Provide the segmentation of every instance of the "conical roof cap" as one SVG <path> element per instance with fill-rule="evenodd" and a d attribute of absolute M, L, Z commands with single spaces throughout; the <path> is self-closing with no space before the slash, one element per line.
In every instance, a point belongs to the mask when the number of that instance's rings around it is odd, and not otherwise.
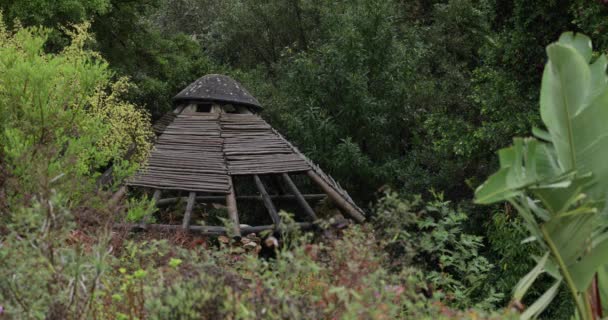
<path fill-rule="evenodd" d="M 257 99 L 250 94 L 242 85 L 230 77 L 225 75 L 214 74 L 210 74 L 202 77 L 192 83 L 176 95 L 173 99 L 174 103 L 201 102 L 217 102 L 247 105 L 259 109 L 263 109 Z"/>

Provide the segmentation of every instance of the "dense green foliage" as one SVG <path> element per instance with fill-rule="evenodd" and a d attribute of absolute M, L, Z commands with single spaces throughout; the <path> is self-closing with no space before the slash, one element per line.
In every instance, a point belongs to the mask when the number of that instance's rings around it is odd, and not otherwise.
<path fill-rule="evenodd" d="M 147 156 L 151 134 L 149 118 L 145 111 L 120 98 L 129 85 L 126 79 L 113 80 L 107 63 L 97 53 L 83 48 L 88 38 L 86 25 L 76 26 L 74 33 L 70 31 L 71 43 L 58 54 L 46 54 L 43 47 L 50 31 L 42 28 L 19 29 L 12 33 L 0 26 L 0 112 L 0 151 L 5 169 L 9 170 L 13 179 L 9 179 L 10 188 L 5 201 L 27 203 L 30 197 L 37 193 L 40 187 L 51 185 L 61 193 L 73 191 L 72 183 L 81 178 L 81 191 L 86 191 L 89 178 L 95 177 L 99 170 L 113 161 L 118 164 L 117 168 L 127 170 L 123 174 L 130 172 Z M 136 146 L 132 163 L 121 161 L 132 145 Z"/>
<path fill-rule="evenodd" d="M 443 201 L 443 195 L 435 195 L 435 200 L 425 203 L 419 196 L 410 201 L 399 198 L 395 193 L 388 193 L 380 202 L 377 209 L 377 215 L 374 222 L 379 238 L 385 240 L 386 249 L 393 260 L 392 267 L 398 270 L 414 266 L 424 270 L 424 277 L 432 289 L 445 296 L 445 300 L 451 304 L 463 308 L 473 305 L 487 309 L 491 307 L 501 298 L 488 281 L 493 266 L 479 254 L 479 249 L 483 246 L 481 237 L 463 233 L 462 226 L 468 217 L 464 212 L 451 208 L 449 201 Z"/>
<path fill-rule="evenodd" d="M 532 128 L 544 124 L 538 111 L 541 78 L 547 57 L 544 48 L 566 30 L 585 32 L 596 44 L 592 61 L 608 48 L 607 23 L 608 8 L 603 1 L 569 0 L 530 1 L 520 0 L 354 0 L 350 1 L 290 0 L 86 0 L 1 1 L 0 60 L 0 298 L 10 317 L 43 317 L 51 313 L 61 318 L 167 317 L 172 311 L 191 318 L 210 317 L 255 318 L 266 312 L 278 318 L 424 317 L 459 316 L 442 305 L 462 309 L 507 307 L 517 283 L 537 262 L 529 256 L 542 256 L 546 248 L 532 243 L 520 244 L 529 222 L 516 215 L 514 205 L 476 206 L 471 201 L 475 188 L 500 165 L 493 152 L 510 144 L 514 136 L 528 135 Z M 339 181 L 372 216 L 374 230 L 354 230 L 328 249 L 317 243 L 312 246 L 325 254 L 313 259 L 302 242 L 282 249 L 276 264 L 236 256 L 234 247 L 215 252 L 187 251 L 165 243 L 120 242 L 103 226 L 119 214 L 134 222 L 150 214 L 151 202 L 134 198 L 119 204 L 109 203 L 107 192 L 95 189 L 95 178 L 112 163 L 119 178 L 134 171 L 149 150 L 149 122 L 171 109 L 170 98 L 193 80 L 207 73 L 228 73 L 244 84 L 265 106 L 263 117 Z M 541 317 L 569 319 L 572 308 L 566 285 Z M 554 283 L 546 274 L 521 302 L 527 307 Z M 366 267 L 352 269 L 340 258 L 359 255 Z M 133 162 L 123 159 L 133 142 L 138 148 Z M 320 279 L 313 284 L 300 286 L 304 281 L 296 277 Z M 18 292 L 30 278 L 37 286 Z M 281 268 L 292 268 L 294 276 L 285 278 Z M 442 190 L 446 197 L 437 199 L 431 190 Z M 359 283 L 344 283 L 346 277 L 358 278 Z M 201 309 L 191 308 L 192 301 L 200 301 Z M 375 295 L 388 287 L 387 297 Z M 373 264 L 379 271 L 363 270 Z M 387 186 L 396 193 L 383 193 Z"/>

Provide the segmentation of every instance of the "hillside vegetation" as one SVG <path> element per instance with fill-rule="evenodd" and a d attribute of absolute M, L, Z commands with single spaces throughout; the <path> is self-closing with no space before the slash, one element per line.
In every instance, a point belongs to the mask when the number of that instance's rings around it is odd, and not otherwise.
<path fill-rule="evenodd" d="M 608 163 L 608 78 L 606 74 L 608 7 L 603 1 L 565 0 L 537 1 L 511 0 L 265 0 L 86 0 L 0 1 L 0 319 L 585 319 L 600 319 L 608 314 L 608 242 L 606 210 Z M 122 181 L 144 165 L 153 143 L 152 123 L 173 108 L 170 98 L 197 78 L 210 73 L 227 74 L 241 82 L 265 106 L 261 116 L 338 181 L 367 213 L 367 222 L 341 230 L 307 233 L 295 228 L 290 212 L 281 212 L 285 225 L 277 236 L 282 243 L 268 256 L 260 251 L 268 234 L 251 235 L 237 241 L 226 237 L 199 238 L 188 234 L 135 234 L 113 229 L 113 223 L 151 218 L 154 201 L 134 193 L 119 201 L 112 198 Z M 115 183 L 101 187 L 98 178 L 112 166 Z"/>

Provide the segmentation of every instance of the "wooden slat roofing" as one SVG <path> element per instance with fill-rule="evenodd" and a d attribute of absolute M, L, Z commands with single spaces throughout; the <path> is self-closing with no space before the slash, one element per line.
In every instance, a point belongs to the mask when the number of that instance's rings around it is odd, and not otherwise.
<path fill-rule="evenodd" d="M 310 170 L 312 166 L 286 140 L 277 133 L 259 116 L 251 114 L 190 113 L 178 115 L 170 124 L 166 125 L 158 140 L 145 168 L 128 181 L 127 185 L 169 190 L 179 190 L 227 194 L 230 188 L 229 175 L 238 175 L 299 172 Z"/>
<path fill-rule="evenodd" d="M 127 184 L 134 186 L 149 187 L 158 189 L 191 191 L 216 193 L 227 193 L 229 189 L 228 173 L 222 150 L 223 140 L 220 135 L 219 114 L 204 114 L 200 115 L 190 114 L 188 115 L 178 115 L 172 123 L 168 125 L 158 139 L 148 161 L 147 167 L 134 176 Z"/>
<path fill-rule="evenodd" d="M 222 136 L 224 140 L 224 154 L 226 158 L 230 174 L 235 175 L 278 173 L 296 172 L 309 170 L 310 166 L 300 155 L 295 152 L 285 140 L 274 132 L 271 127 L 260 117 L 248 114 L 223 114 L 221 118 Z"/>

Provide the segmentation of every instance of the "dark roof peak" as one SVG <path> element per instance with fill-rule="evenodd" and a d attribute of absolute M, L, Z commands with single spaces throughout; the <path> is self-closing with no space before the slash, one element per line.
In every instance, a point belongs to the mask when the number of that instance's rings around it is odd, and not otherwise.
<path fill-rule="evenodd" d="M 228 103 L 246 105 L 260 110 L 262 107 L 255 97 L 252 96 L 240 83 L 228 76 L 217 74 L 208 74 L 196 80 L 176 95 L 173 99 L 174 103 L 201 102 L 213 102 Z"/>

